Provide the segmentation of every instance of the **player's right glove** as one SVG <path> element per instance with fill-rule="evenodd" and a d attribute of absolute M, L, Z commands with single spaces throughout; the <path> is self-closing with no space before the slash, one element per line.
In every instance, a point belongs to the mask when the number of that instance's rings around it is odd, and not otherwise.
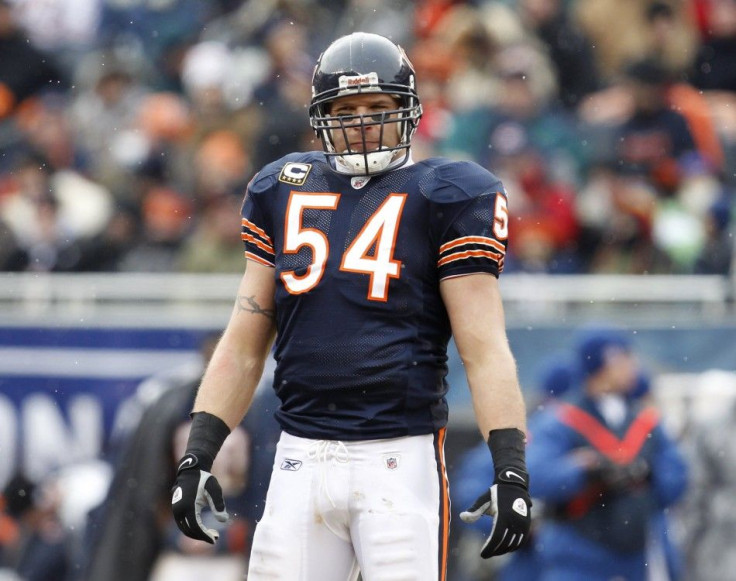
<path fill-rule="evenodd" d="M 218 540 L 220 534 L 215 530 L 205 526 L 202 519 L 202 510 L 208 505 L 217 520 L 225 523 L 228 519 L 221 487 L 210 471 L 216 455 L 230 431 L 228 426 L 216 416 L 204 412 L 194 413 L 186 453 L 179 462 L 176 479 L 172 488 L 172 512 L 179 528 L 186 536 L 213 544 Z"/>
<path fill-rule="evenodd" d="M 493 430 L 489 436 L 489 446 L 494 457 L 495 477 L 493 485 L 483 494 L 465 511 L 461 512 L 460 517 L 464 522 L 473 523 L 485 514 L 494 517 L 490 534 L 481 548 L 481 557 L 485 559 L 517 550 L 528 541 L 531 527 L 531 509 L 532 503 L 528 490 L 529 477 L 525 469 L 524 452 L 524 434 L 518 430 Z"/>

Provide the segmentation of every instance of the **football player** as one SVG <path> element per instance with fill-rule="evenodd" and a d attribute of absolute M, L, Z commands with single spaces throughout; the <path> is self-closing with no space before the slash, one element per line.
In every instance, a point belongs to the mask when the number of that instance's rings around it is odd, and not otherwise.
<path fill-rule="evenodd" d="M 262 520 L 258 523 L 249 562 L 248 581 L 267 579 L 327 581 L 391 578 L 437 581 L 446 579 L 450 510 L 444 448 L 447 419 L 447 345 L 452 335 L 464 364 L 478 425 L 487 442 L 496 468 L 494 480 L 462 517 L 472 522 L 487 513 L 495 517 L 481 554 L 485 558 L 515 550 L 525 542 L 531 518 L 525 455 L 525 409 L 506 332 L 498 279 L 503 267 L 509 220 L 506 192 L 498 178 L 475 164 L 441 159 L 413 160 L 410 143 L 422 115 L 414 70 L 404 51 L 384 36 L 356 32 L 334 41 L 320 57 L 314 72 L 309 121 L 325 147 L 323 152 L 293 153 L 264 167 L 249 183 L 242 208 L 242 234 L 247 262 L 230 320 L 199 388 L 186 456 L 182 458 L 172 497 L 174 517 L 185 534 L 214 544 L 218 536 L 203 519 L 202 509 L 209 504 L 217 519 L 228 519 L 220 489 L 209 470 L 223 440 L 247 411 L 271 346 L 277 362 L 273 385 L 282 404 L 275 415 L 282 429 Z"/>

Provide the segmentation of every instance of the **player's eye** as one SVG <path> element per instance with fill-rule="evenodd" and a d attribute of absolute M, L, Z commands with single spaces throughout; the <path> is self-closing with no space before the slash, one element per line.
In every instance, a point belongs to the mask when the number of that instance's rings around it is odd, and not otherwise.
<path fill-rule="evenodd" d="M 387 111 L 389 110 L 381 110 L 383 111 L 378 111 L 370 113 L 367 117 L 371 120 L 377 122 L 379 122 L 384 121 L 387 116 Z"/>
<path fill-rule="evenodd" d="M 329 114 L 335 117 L 342 117 L 340 118 L 346 117 L 357 116 L 358 114 L 356 110 L 352 108 L 347 108 L 344 107 L 340 108 L 334 108 Z"/>

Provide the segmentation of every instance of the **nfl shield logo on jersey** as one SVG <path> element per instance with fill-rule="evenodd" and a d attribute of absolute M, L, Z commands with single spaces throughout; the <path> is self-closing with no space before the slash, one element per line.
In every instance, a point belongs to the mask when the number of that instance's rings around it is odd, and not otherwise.
<path fill-rule="evenodd" d="M 384 458 L 385 465 L 388 470 L 396 470 L 399 466 L 399 461 L 400 457 L 397 455 L 385 455 Z"/>
<path fill-rule="evenodd" d="M 351 184 L 354 189 L 360 189 L 364 187 L 370 180 L 370 176 L 357 176 L 351 178 Z"/>

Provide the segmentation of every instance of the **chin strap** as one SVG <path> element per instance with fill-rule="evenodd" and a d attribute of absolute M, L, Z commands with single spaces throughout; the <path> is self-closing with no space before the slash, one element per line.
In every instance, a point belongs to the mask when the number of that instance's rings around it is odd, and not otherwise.
<path fill-rule="evenodd" d="M 337 157 L 337 161 L 352 175 L 370 175 L 381 172 L 389 166 L 393 158 L 394 150 L 386 150 L 384 151 L 376 151 L 365 153 L 358 153 L 344 154 Z"/>

